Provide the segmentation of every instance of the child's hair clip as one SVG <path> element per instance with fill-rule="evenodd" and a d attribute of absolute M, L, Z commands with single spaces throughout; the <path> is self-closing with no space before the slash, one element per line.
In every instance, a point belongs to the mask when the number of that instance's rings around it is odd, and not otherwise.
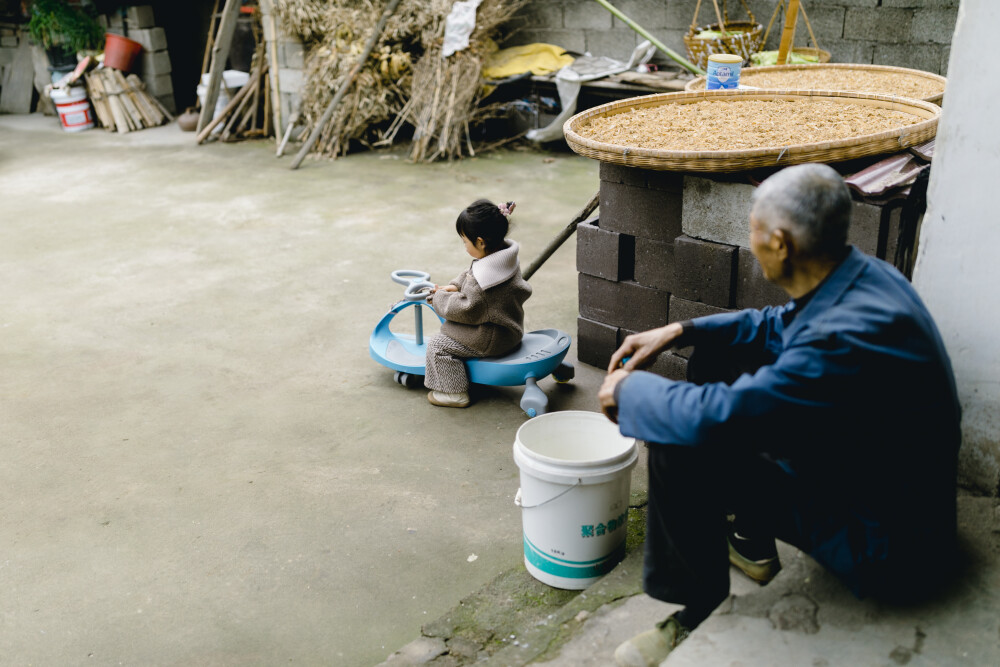
<path fill-rule="evenodd" d="M 515 202 L 512 201 L 504 203 L 498 205 L 498 208 L 505 217 L 509 217 L 513 212 L 516 206 Z"/>

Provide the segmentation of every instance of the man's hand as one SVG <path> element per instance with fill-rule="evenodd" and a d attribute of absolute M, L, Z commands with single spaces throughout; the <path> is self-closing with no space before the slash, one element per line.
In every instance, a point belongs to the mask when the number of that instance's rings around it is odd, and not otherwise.
<path fill-rule="evenodd" d="M 631 373 L 628 370 L 618 369 L 606 376 L 599 391 L 598 396 L 602 411 L 612 422 L 617 423 L 618 406 L 615 400 L 615 387 Z"/>
<path fill-rule="evenodd" d="M 663 327 L 627 336 L 621 346 L 613 355 L 608 368 L 608 372 L 613 374 L 615 370 L 621 367 L 628 371 L 643 369 L 649 367 L 660 353 L 669 348 L 680 335 L 682 331 L 681 323 L 672 323 Z M 631 357 L 626 363 L 622 363 L 626 357 Z"/>

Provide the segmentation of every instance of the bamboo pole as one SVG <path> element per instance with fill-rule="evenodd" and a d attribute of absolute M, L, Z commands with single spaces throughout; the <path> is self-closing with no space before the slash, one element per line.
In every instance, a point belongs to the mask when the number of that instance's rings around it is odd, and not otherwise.
<path fill-rule="evenodd" d="M 379 21 L 372 33 L 364 50 L 335 94 L 333 99 L 326 109 L 324 113 L 306 142 L 296 156 L 290 168 L 295 171 L 301 163 L 314 146 L 325 126 L 329 121 L 347 90 L 352 84 L 371 53 L 389 18 L 399 4 L 401 0 L 390 0 Z"/>
<path fill-rule="evenodd" d="M 669 48 L 634 21 L 628 17 L 606 0 L 594 0 L 601 5 L 630 28 L 649 41 L 667 56 L 695 75 L 705 75 L 704 71 L 689 61 L 685 58 Z"/>
<path fill-rule="evenodd" d="M 795 30 L 800 6 L 799 0 L 789 0 L 789 4 L 777 58 L 777 64 L 782 65 L 786 64 L 788 55 L 793 47 Z"/>

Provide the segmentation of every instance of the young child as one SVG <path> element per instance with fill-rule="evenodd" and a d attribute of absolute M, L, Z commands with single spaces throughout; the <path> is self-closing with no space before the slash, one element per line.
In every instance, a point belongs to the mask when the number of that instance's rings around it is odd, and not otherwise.
<path fill-rule="evenodd" d="M 508 352 L 519 344 L 523 335 L 523 304 L 531 294 L 531 286 L 521 277 L 518 258 L 518 244 L 505 238 L 509 228 L 509 217 L 515 206 L 514 202 L 497 205 L 481 198 L 469 206 L 457 217 L 456 230 L 464 242 L 466 251 L 473 257 L 471 267 L 445 286 L 435 286 L 428 301 L 444 320 L 440 332 L 427 341 L 425 386 L 429 389 L 428 400 L 434 405 L 448 407 L 466 407 L 469 403 L 469 381 L 462 359 L 501 355 Z"/>

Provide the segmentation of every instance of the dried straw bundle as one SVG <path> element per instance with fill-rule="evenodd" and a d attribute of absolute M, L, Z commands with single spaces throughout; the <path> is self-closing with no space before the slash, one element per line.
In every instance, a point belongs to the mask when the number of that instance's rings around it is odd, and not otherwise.
<path fill-rule="evenodd" d="M 465 148 L 473 153 L 468 126 L 491 111 L 480 109 L 482 61 L 495 46 L 491 38 L 527 0 L 484 0 L 477 10 L 477 24 L 468 48 L 445 59 L 440 56 L 446 18 L 452 7 L 452 0 L 404 0 L 391 16 L 368 63 L 320 135 L 316 151 L 334 157 L 347 152 L 352 139 L 366 145 L 391 143 L 405 122 L 415 128 L 411 157 L 417 161 L 461 157 Z M 314 126 L 361 51 L 386 4 L 380 0 L 276 0 L 276 13 L 287 31 L 300 37 L 307 44 L 306 81 L 303 91 L 301 113 L 308 126 Z"/>

